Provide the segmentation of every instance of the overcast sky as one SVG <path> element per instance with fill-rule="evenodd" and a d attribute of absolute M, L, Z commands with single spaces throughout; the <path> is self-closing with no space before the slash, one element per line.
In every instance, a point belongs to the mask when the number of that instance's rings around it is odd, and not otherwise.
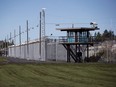
<path fill-rule="evenodd" d="M 48 36 L 51 34 L 53 34 L 53 36 L 59 36 L 65 34 L 55 30 L 59 26 L 55 26 L 55 23 L 65 23 L 60 26 L 61 27 L 71 27 L 71 24 L 67 24 L 67 23 L 88 23 L 88 25 L 86 24 L 85 25 L 83 24 L 82 26 L 90 26 L 89 23 L 93 21 L 93 22 L 97 22 L 99 27 L 100 27 L 100 32 L 102 32 L 106 29 L 112 30 L 116 32 L 116 0 L 0 0 L 0 40 L 5 39 L 5 37 L 9 36 L 11 31 L 13 37 L 14 30 L 15 28 L 17 35 L 18 33 L 18 28 L 20 24 L 22 28 L 22 32 L 26 30 L 26 20 L 30 21 L 29 22 L 29 27 L 34 27 L 34 29 L 29 32 L 29 36 L 31 40 L 32 39 L 38 38 L 39 34 L 39 29 L 40 28 L 36 27 L 39 23 L 39 12 L 40 12 L 42 8 L 46 8 L 45 13 L 46 11 L 46 35 Z M 24 39 L 26 35 L 26 33 L 23 35 L 22 36 L 25 42 L 26 39 Z M 77 27 L 81 25 L 75 25 Z M 53 23 L 54 24 L 49 24 L 49 23 Z"/>

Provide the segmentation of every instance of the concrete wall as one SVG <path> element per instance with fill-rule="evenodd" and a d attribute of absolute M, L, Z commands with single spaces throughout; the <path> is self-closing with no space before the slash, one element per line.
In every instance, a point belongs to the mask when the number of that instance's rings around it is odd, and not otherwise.
<path fill-rule="evenodd" d="M 31 60 L 46 61 L 67 61 L 67 52 L 65 48 L 64 49 L 63 45 L 58 43 L 57 41 L 49 42 L 45 41 L 47 42 L 44 42 L 45 51 L 45 53 L 42 54 L 40 58 L 40 54 L 39 49 L 40 44 L 39 41 L 35 41 L 37 42 L 32 42 L 28 44 L 29 48 L 28 50 L 30 51 L 27 51 L 27 44 L 24 44 L 20 46 L 13 46 L 9 47 L 8 52 L 8 56 L 11 57 L 24 59 Z M 89 56 L 91 56 L 95 54 L 95 52 L 98 52 L 94 50 L 94 47 L 90 47 L 89 50 Z M 83 58 L 82 56 L 83 60 L 87 55 L 86 54 L 86 50 L 82 52 L 83 54 Z M 41 48 L 41 52 L 41 53 L 44 52 L 44 51 L 42 51 L 44 48 Z"/>
<path fill-rule="evenodd" d="M 60 61 L 66 61 L 67 59 L 67 54 L 66 49 L 62 46 L 63 45 L 56 42 L 52 43 L 48 43 L 47 46 L 47 58 L 46 56 L 47 60 Z"/>
<path fill-rule="evenodd" d="M 37 41 L 29 43 L 29 48 L 28 50 L 30 51 L 27 51 L 27 44 L 23 44 L 20 46 L 10 46 L 8 49 L 8 56 L 11 57 L 25 59 L 31 60 L 46 61 L 52 61 L 50 60 L 55 61 L 67 61 L 67 52 L 65 48 L 64 48 L 62 44 L 58 44 L 60 43 L 56 40 L 51 40 L 51 39 L 48 41 L 43 41 L 42 44 L 43 47 L 41 47 L 41 58 L 40 55 L 39 48 L 40 44 L 39 41 Z M 89 56 L 92 56 L 96 54 L 101 48 L 101 46 L 96 46 L 94 47 L 89 47 Z M 87 46 L 83 46 L 81 47 L 82 57 L 83 59 L 87 56 L 86 47 Z"/>
<path fill-rule="evenodd" d="M 27 44 L 24 44 L 20 46 L 10 46 L 8 49 L 8 56 L 11 57 L 24 59 L 31 60 L 46 61 L 52 60 L 53 61 L 66 61 L 67 57 L 66 50 L 62 45 L 57 42 L 52 42 L 50 43 L 46 42 L 42 45 L 45 45 L 44 47 L 45 47 L 45 52 L 45 54 L 43 49 L 44 49 L 43 47 L 42 49 L 41 47 L 41 53 L 42 53 L 40 58 L 40 55 L 39 48 L 40 44 L 38 40 L 37 42 L 33 42 L 29 43 L 29 49 L 27 49 Z"/>
<path fill-rule="evenodd" d="M 31 60 L 43 60 L 40 58 L 39 51 L 39 43 L 37 42 L 33 43 L 30 43 L 29 46 L 28 44 L 29 48 L 27 52 L 27 46 L 28 45 L 24 44 L 20 46 L 10 46 L 8 49 L 8 56 L 11 57 L 24 59 Z"/>

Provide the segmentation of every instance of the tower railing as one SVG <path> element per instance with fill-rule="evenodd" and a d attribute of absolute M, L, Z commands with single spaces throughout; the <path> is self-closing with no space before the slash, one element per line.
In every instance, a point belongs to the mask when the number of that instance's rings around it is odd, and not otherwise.
<path fill-rule="evenodd" d="M 95 36 L 91 36 L 87 38 L 88 37 L 82 37 L 68 36 L 59 36 L 59 42 L 62 43 L 90 43 L 95 42 Z"/>

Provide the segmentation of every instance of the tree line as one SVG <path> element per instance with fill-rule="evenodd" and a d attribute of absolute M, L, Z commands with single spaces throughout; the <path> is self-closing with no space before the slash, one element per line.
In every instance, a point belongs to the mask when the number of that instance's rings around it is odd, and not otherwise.
<path fill-rule="evenodd" d="M 111 40 L 115 40 L 116 36 L 114 33 L 114 31 L 110 30 L 106 30 L 108 29 L 104 30 L 104 32 L 103 33 L 97 32 L 94 33 L 96 43 L 97 42 L 103 42 L 107 40 L 107 41 Z"/>
<path fill-rule="evenodd" d="M 3 48 L 7 48 L 9 46 L 14 45 L 14 44 L 13 40 L 12 42 L 9 42 L 5 40 L 6 41 L 1 41 L 0 48 L 2 49 Z"/>

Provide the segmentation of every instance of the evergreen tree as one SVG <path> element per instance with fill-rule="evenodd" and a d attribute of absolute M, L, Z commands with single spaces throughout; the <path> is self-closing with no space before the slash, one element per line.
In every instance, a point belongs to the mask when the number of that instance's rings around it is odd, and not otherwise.
<path fill-rule="evenodd" d="M 97 32 L 95 32 L 94 37 L 95 35 L 95 42 L 101 42 L 102 40 L 102 36 L 100 32 L 95 33 Z"/>
<path fill-rule="evenodd" d="M 103 33 L 102 37 L 103 41 L 108 40 L 113 40 L 115 35 L 114 36 L 114 32 L 110 30 L 108 32 L 107 28 Z"/>

